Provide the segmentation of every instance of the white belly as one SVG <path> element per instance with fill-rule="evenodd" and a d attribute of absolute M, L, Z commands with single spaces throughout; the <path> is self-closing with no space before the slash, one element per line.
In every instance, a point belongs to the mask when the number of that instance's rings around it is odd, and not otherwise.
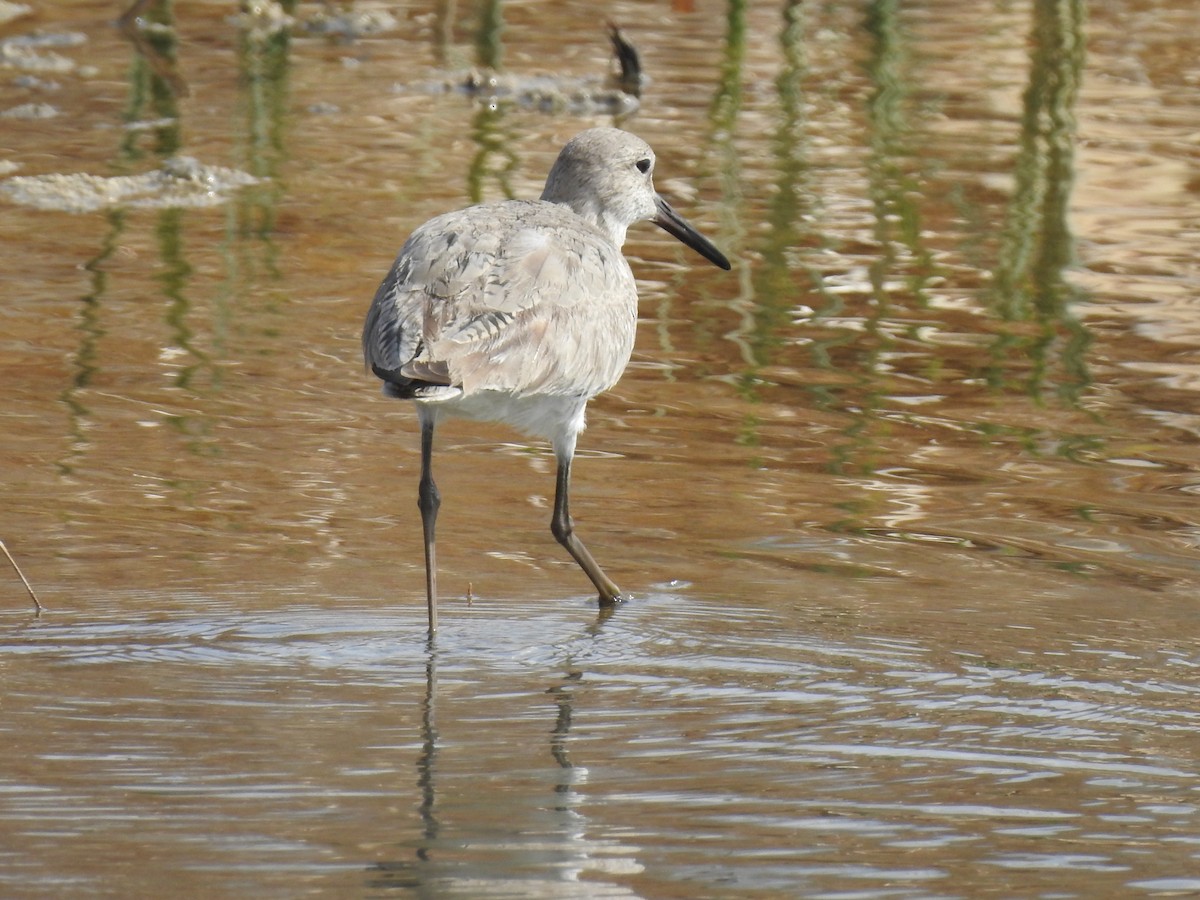
<path fill-rule="evenodd" d="M 516 395 L 504 392 L 483 390 L 443 400 L 416 400 L 424 413 L 433 413 L 439 419 L 446 417 L 458 417 L 481 421 L 503 422 L 527 435 L 543 438 L 557 445 L 566 440 L 574 444 L 574 438 L 585 428 L 585 409 L 588 398 L 582 397 L 542 394 Z"/>

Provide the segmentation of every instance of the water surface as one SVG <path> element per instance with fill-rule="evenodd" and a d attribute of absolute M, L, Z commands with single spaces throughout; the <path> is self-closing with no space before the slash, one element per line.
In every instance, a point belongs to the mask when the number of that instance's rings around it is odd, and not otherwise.
<path fill-rule="evenodd" d="M 593 4 L 360 6 L 357 36 L 319 33 L 306 3 L 284 31 L 218 4 L 147 4 L 122 28 L 104 3 L 51 3 L 2 27 L 0 162 L 9 176 L 145 177 L 180 156 L 254 177 L 242 187 L 210 183 L 210 206 L 115 203 L 85 213 L 35 207 L 10 191 L 0 198 L 0 364 L 7 388 L 0 445 L 3 538 L 49 609 L 36 619 L 14 574 L 0 616 L 0 891 L 6 895 L 576 897 L 1129 897 L 1200 893 L 1200 616 L 1197 200 L 1198 12 L 1186 1 L 986 3 L 967 17 L 955 3 L 727 4 L 701 3 L 615 3 L 605 10 L 640 50 L 648 77 L 637 112 L 604 104 L 610 49 Z M 648 225 L 631 230 L 628 246 L 643 298 L 635 359 L 620 386 L 594 402 L 575 472 L 573 513 L 592 550 L 634 601 L 602 617 L 582 575 L 548 534 L 553 457 L 501 427 L 454 422 L 438 435 L 443 631 L 426 643 L 413 414 L 362 375 L 357 336 L 371 295 L 407 232 L 430 216 L 477 200 L 536 195 L 561 142 L 586 126 L 616 123 L 642 134 L 659 153 L 658 187 L 736 262 L 723 274 Z M 517 92 L 491 98 L 458 89 L 469 69 L 497 68 Z"/>

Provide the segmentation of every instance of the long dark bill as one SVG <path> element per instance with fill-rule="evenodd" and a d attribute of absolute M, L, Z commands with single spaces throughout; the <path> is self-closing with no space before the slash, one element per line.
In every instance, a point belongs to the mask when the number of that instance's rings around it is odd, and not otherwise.
<path fill-rule="evenodd" d="M 657 225 L 720 268 L 730 271 L 731 265 L 728 259 L 707 239 L 703 236 L 681 216 L 660 196 L 655 195 L 657 212 L 652 221 Z"/>

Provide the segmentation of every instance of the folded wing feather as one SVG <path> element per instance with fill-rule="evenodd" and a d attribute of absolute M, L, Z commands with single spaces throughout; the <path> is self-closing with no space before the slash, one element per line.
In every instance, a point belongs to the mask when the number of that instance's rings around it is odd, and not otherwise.
<path fill-rule="evenodd" d="M 620 251 L 599 232 L 562 207 L 538 201 L 510 201 L 476 207 L 431 220 L 411 235 L 377 294 L 363 337 L 368 362 L 418 381 L 462 387 L 463 391 L 496 390 L 517 393 L 549 392 L 590 396 L 611 386 L 621 374 L 631 349 L 636 318 L 636 291 L 632 274 Z"/>

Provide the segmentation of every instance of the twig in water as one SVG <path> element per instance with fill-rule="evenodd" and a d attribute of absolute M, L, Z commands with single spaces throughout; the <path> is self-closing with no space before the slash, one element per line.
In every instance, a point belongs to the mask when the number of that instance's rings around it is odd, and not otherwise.
<path fill-rule="evenodd" d="M 34 604 L 37 613 L 40 614 L 44 609 L 35 592 L 2 540 L 0 540 L 0 549 L 8 559 L 27 591 Z"/>

